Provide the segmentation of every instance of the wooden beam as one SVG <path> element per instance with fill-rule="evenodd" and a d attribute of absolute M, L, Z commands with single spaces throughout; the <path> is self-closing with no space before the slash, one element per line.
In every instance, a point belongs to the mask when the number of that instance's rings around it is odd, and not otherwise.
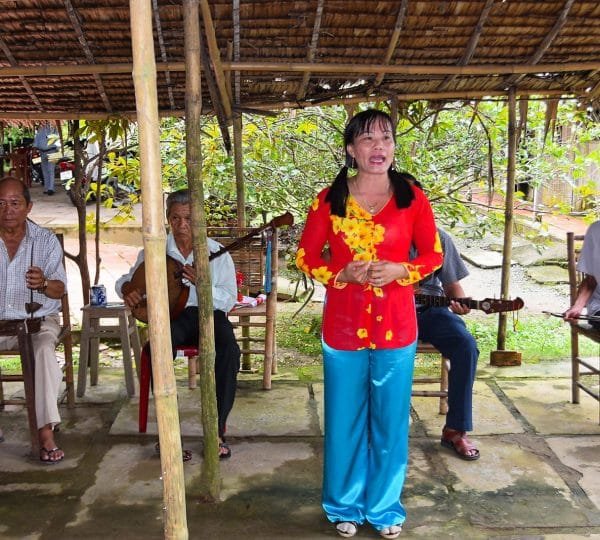
<path fill-rule="evenodd" d="M 388 65 L 392 57 L 397 45 L 406 15 L 408 0 L 402 0 L 400 4 L 399 10 L 392 35 L 383 61 L 383 65 Z M 386 73 L 379 73 L 374 81 L 373 86 L 376 87 L 380 85 Z"/>
<path fill-rule="evenodd" d="M 274 103 L 266 102 L 252 102 L 239 107 L 235 105 L 234 110 L 251 114 L 260 114 L 271 117 L 277 116 L 277 111 L 289 108 L 304 108 L 318 106 L 365 103 L 370 102 L 389 100 L 391 95 L 389 91 L 375 94 L 346 97 L 329 98 L 316 103 L 312 101 L 282 101 Z M 109 114 L 102 111 L 48 111 L 39 113 L 6 111 L 0 111 L 0 120 L 32 121 L 41 120 L 74 120 L 79 119 L 96 120 L 120 118 L 127 118 L 133 121 L 137 121 L 137 115 L 135 111 L 125 111 Z M 431 101 L 469 100 L 474 101 L 495 101 L 506 99 L 506 92 L 494 90 L 494 91 L 464 91 L 452 92 L 399 94 L 392 96 L 400 102 L 409 102 L 422 100 Z M 562 99 L 576 99 L 590 95 L 583 94 L 576 96 L 573 92 L 557 90 L 544 91 L 518 90 L 518 96 L 539 96 L 539 100 L 549 97 L 556 97 Z M 184 117 L 186 112 L 182 109 L 159 111 L 159 117 Z M 203 114 L 212 114 L 213 110 L 203 111 Z"/>
<path fill-rule="evenodd" d="M 218 87 L 213 72 L 210 68 L 210 60 L 208 51 L 203 39 L 200 35 L 199 45 L 200 49 L 200 53 L 203 69 L 213 108 L 220 128 L 225 149 L 228 155 L 231 155 L 232 146 L 228 128 L 228 118 L 224 110 L 223 102 L 220 98 Z"/>
<path fill-rule="evenodd" d="M 42 105 L 29 83 L 23 75 L 17 75 L 30 98 L 40 111 L 43 111 L 44 109 Z M 2 50 L 12 66 L 15 67 L 17 66 L 17 62 L 14 56 L 10 50 L 8 46 L 0 36 L 0 49 Z"/>
<path fill-rule="evenodd" d="M 63 0 L 66 10 L 78 40 L 82 48 L 88 63 L 95 64 L 95 59 L 82 29 L 79 17 L 70 0 Z M 100 96 L 107 111 L 112 112 L 112 107 L 107 95 L 101 78 L 99 74 L 94 74 L 94 80 Z"/>
<path fill-rule="evenodd" d="M 156 30 L 160 54 L 163 62 L 167 62 L 167 55 L 162 28 L 158 3 L 158 0 L 152 0 L 152 4 L 154 19 L 154 23 Z M 165 72 L 165 80 L 167 88 L 167 92 L 171 109 L 175 109 L 176 105 L 174 99 L 171 81 L 170 73 L 167 69 Z"/>
<path fill-rule="evenodd" d="M 229 124 L 232 119 L 232 109 L 231 98 L 227 92 L 227 86 L 222 64 L 220 57 L 220 53 L 208 0 L 200 0 L 200 5 L 203 22 L 208 45 L 208 49 L 211 62 L 225 115 Z"/>
<path fill-rule="evenodd" d="M 312 35 L 310 44 L 308 48 L 307 57 L 306 56 L 308 62 L 313 62 L 318 43 L 318 40 L 321 26 L 324 0 L 318 0 L 317 8 L 316 9 Z M 306 91 L 310 77 L 310 72 L 305 72 L 297 91 L 297 99 L 301 100 L 305 98 Z"/>
<path fill-rule="evenodd" d="M 600 69 L 600 60 L 584 62 L 538 64 L 534 66 L 528 64 L 476 65 L 459 66 L 455 65 L 393 65 L 385 66 L 379 65 L 281 62 L 221 62 L 224 71 L 233 70 L 251 72 L 266 72 L 285 73 L 310 72 L 332 74 L 344 74 L 348 75 L 369 73 L 371 74 L 426 75 L 499 75 L 572 72 L 581 71 L 591 71 Z M 6 77 L 31 76 L 39 77 L 46 76 L 109 74 L 132 73 L 132 63 L 115 63 L 115 64 L 22 66 L 0 67 L 0 78 Z M 185 66 L 183 62 L 156 63 L 157 71 L 185 71 Z"/>
<path fill-rule="evenodd" d="M 575 0 L 566 0 L 560 13 L 552 28 L 527 62 L 531 65 L 537 64 L 565 24 L 569 12 Z M 501 87 L 505 88 L 510 86 L 514 86 L 523 79 L 524 74 L 519 75 L 513 75 L 506 80 L 501 86 Z"/>
<path fill-rule="evenodd" d="M 476 25 L 471 35 L 465 51 L 457 64 L 463 66 L 469 63 L 473 55 L 484 27 L 485 23 L 494 4 L 494 0 L 486 0 L 486 3 L 483 8 Z M 438 85 L 437 90 L 444 90 L 456 79 L 456 75 L 451 75 L 447 77 Z"/>

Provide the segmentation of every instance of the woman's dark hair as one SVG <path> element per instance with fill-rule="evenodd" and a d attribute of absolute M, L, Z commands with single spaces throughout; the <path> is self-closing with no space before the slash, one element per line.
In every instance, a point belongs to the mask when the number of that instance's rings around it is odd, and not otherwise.
<path fill-rule="evenodd" d="M 331 204 L 331 213 L 340 217 L 346 217 L 346 205 L 349 193 L 347 180 L 348 169 L 352 164 L 353 158 L 348 154 L 347 146 L 353 143 L 357 136 L 365 132 L 369 132 L 374 124 L 389 126 L 395 138 L 395 127 L 390 116 L 385 112 L 375 109 L 369 109 L 356 114 L 348 123 L 344 131 L 344 141 L 345 163 L 332 184 L 325 200 Z M 405 177 L 390 167 L 388 174 L 398 208 L 405 208 L 409 206 L 414 198 L 412 187 Z"/>

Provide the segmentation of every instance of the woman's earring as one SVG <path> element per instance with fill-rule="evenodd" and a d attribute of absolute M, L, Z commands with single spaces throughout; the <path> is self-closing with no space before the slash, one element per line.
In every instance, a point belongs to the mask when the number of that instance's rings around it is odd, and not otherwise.
<path fill-rule="evenodd" d="M 351 168 L 353 169 L 357 169 L 356 161 L 353 155 L 352 157 L 352 161 Z"/>

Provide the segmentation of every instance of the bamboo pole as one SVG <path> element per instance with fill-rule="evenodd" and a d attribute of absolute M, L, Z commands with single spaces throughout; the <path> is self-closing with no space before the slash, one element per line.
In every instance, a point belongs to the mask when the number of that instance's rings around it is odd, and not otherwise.
<path fill-rule="evenodd" d="M 510 275 L 512 251 L 512 243 L 514 220 L 513 214 L 514 202 L 516 154 L 516 137 L 517 133 L 516 114 L 516 96 L 515 87 L 510 87 L 508 97 L 508 159 L 505 204 L 504 238 L 500 296 L 502 300 L 509 297 Z M 520 363 L 520 355 L 511 351 L 505 351 L 507 313 L 501 312 L 498 320 L 497 351 L 492 351 L 490 358 L 492 365 L 514 365 L 517 354 Z"/>
<path fill-rule="evenodd" d="M 196 285 L 198 300 L 200 341 L 199 345 L 200 379 L 204 459 L 202 463 L 200 482 L 201 497 L 206 501 L 213 502 L 219 500 L 220 479 L 217 413 L 215 377 L 215 349 L 214 338 L 213 303 L 208 256 L 206 218 L 204 210 L 204 196 L 201 170 L 202 166 L 200 118 L 202 101 L 201 90 L 201 67 L 199 9 L 199 0 L 184 0 L 184 39 L 186 66 L 186 152 L 187 178 L 192 200 L 192 223 L 194 258 L 197 278 Z"/>
<path fill-rule="evenodd" d="M 130 0 L 130 13 L 135 15 L 132 19 L 133 78 L 135 89 L 138 121 L 141 175 L 143 236 L 145 255 L 145 274 L 147 283 L 152 283 L 152 287 L 148 287 L 148 306 L 155 402 L 161 452 L 161 473 L 163 484 L 164 537 L 168 539 L 188 539 L 186 515 L 185 489 L 176 384 L 173 366 L 168 317 L 169 311 L 166 272 L 166 240 L 162 196 L 157 89 L 152 24 L 151 0 Z"/>
<path fill-rule="evenodd" d="M 581 71 L 592 71 L 600 69 L 600 61 L 552 63 L 544 64 L 475 64 L 462 66 L 458 65 L 391 65 L 332 63 L 322 62 L 262 62 L 224 61 L 220 63 L 223 71 L 270 72 L 278 73 L 293 72 L 306 72 L 332 74 L 362 74 L 449 75 L 499 75 L 576 72 Z M 110 74 L 131 73 L 132 63 L 108 63 L 106 64 L 50 65 L 30 66 L 10 66 L 0 68 L 0 78 L 21 76 L 28 77 L 71 75 Z M 161 62 L 156 65 L 156 71 L 161 72 L 165 71 L 180 72 L 185 70 L 185 62 Z"/>

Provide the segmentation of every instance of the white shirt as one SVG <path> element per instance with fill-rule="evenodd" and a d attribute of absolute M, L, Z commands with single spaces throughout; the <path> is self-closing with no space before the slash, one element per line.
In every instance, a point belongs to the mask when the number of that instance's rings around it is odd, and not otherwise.
<path fill-rule="evenodd" d="M 26 288 L 25 274 L 30 266 L 40 267 L 48 280 L 59 280 L 63 282 L 66 290 L 67 280 L 66 273 L 63 263 L 63 253 L 59 240 L 53 232 L 27 220 L 26 225 L 26 233 L 20 244 L 14 257 L 10 261 L 4 241 L 0 240 L 0 304 L 0 320 L 21 319 L 29 317 L 25 309 L 25 304 L 32 301 L 42 304 L 41 308 L 34 313 L 32 317 L 39 317 L 59 313 L 61 308 L 61 300 L 49 298 L 45 294 Z"/>
<path fill-rule="evenodd" d="M 587 303 L 587 310 L 588 314 L 593 314 L 600 310 L 600 221 L 596 221 L 590 226 L 586 232 L 582 249 L 577 264 L 577 270 L 581 272 L 592 276 L 596 279 L 597 285 Z"/>
<path fill-rule="evenodd" d="M 228 313 L 235 305 L 237 298 L 237 286 L 234 263 L 228 252 L 210 261 L 209 266 L 211 277 L 213 304 L 214 309 Z M 167 237 L 167 254 L 183 264 L 193 265 L 193 251 L 186 259 L 177 247 L 173 236 L 170 232 Z M 134 265 L 129 272 L 118 279 L 115 284 L 115 289 L 120 298 L 124 297 L 121 291 L 123 285 L 131 279 L 135 271 L 144 260 L 144 250 L 141 250 Z M 195 285 L 184 280 L 184 284 L 190 288 L 189 295 L 186 307 L 199 305 Z M 207 238 L 209 254 L 217 251 L 223 246 L 211 238 Z"/>

